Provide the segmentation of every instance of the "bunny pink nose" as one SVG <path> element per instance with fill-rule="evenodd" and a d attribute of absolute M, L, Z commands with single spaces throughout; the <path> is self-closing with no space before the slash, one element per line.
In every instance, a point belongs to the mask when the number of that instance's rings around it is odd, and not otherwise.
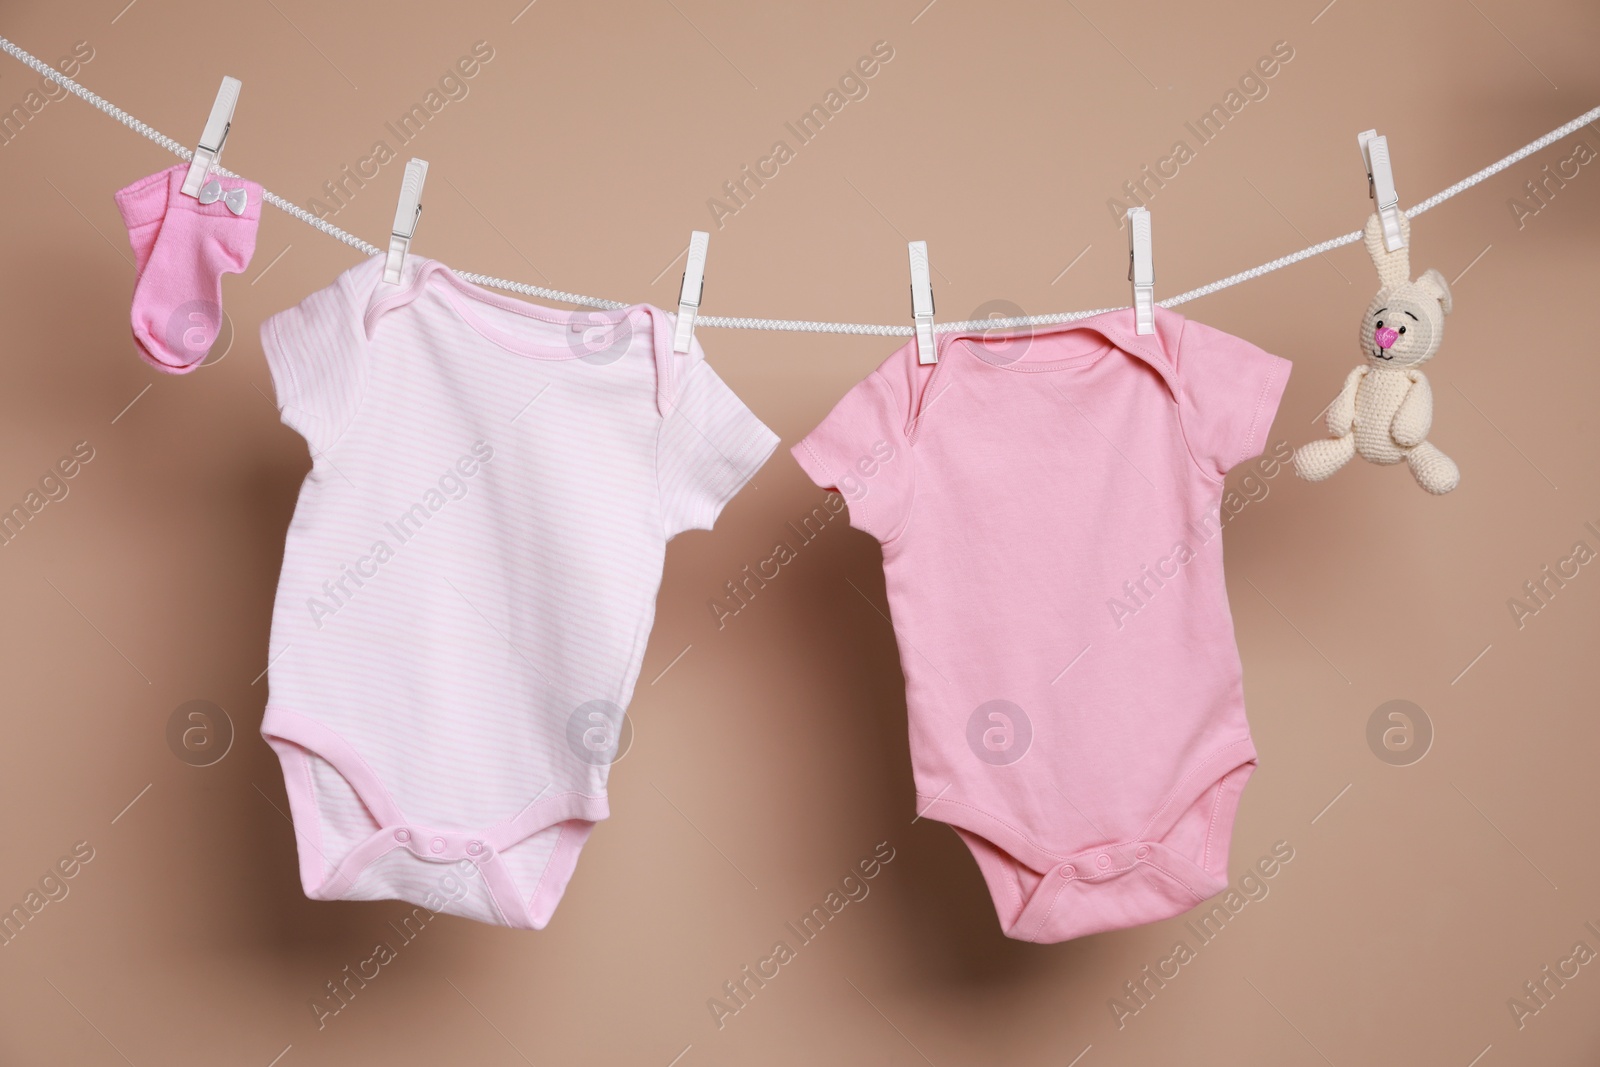
<path fill-rule="evenodd" d="M 1399 335 L 1395 329 L 1381 326 L 1376 328 L 1375 333 L 1376 342 L 1379 347 L 1386 350 L 1394 345 Z"/>

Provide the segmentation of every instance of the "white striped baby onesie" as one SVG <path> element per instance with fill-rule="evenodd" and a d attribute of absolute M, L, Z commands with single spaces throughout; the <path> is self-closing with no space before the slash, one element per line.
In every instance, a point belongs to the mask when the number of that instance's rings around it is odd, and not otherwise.
<path fill-rule="evenodd" d="M 305 893 L 315 899 L 397 899 L 486 922 L 537 929 L 547 924 L 594 824 L 608 815 L 605 782 L 651 629 L 666 542 L 684 529 L 709 529 L 722 508 L 767 459 L 778 440 L 721 381 L 700 352 L 672 354 L 673 315 L 644 304 L 613 312 L 566 312 L 539 307 L 468 284 L 439 263 L 409 256 L 401 284 L 385 283 L 379 255 L 263 324 L 261 333 L 284 422 L 307 439 L 313 458 L 288 532 L 271 633 L 268 702 L 261 731 L 283 763 Z"/>

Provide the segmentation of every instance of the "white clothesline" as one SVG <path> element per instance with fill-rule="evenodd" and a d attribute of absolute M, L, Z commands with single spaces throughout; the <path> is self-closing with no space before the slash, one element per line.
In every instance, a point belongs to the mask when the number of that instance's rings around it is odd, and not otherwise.
<path fill-rule="evenodd" d="M 192 160 L 193 151 L 118 108 L 1 36 L 0 49 L 185 161 Z M 699 327 L 878 336 L 912 336 L 914 326 L 787 320 L 699 315 L 694 324 Z M 1403 212 L 1412 219 L 1599 118 L 1600 107 L 1596 107 Z M 1173 307 L 1272 272 L 1361 239 L 1359 229 L 1158 302 L 1162 307 Z M 593 297 L 473 273 L 457 272 L 462 278 L 479 285 L 565 303 L 605 309 L 616 309 L 630 306 L 623 302 Z M 935 322 L 935 332 L 941 333 L 1062 324 L 1117 309 L 1105 308 L 1085 311 L 955 322 Z M 371 257 L 386 251 L 322 219 L 286 199 L 263 189 L 264 201 Z M 212 170 L 230 177 L 241 177 L 218 165 Z"/>

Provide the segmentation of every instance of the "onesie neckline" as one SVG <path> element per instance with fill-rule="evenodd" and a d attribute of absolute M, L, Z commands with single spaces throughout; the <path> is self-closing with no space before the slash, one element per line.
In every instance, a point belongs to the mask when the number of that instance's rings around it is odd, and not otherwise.
<path fill-rule="evenodd" d="M 1182 315 L 1158 305 L 1155 310 L 1153 333 L 1145 335 L 1138 334 L 1132 308 L 1114 309 L 1064 323 L 999 331 L 966 331 L 943 334 L 938 339 L 936 347 L 941 359 L 934 365 L 931 379 L 938 377 L 948 352 L 960 342 L 961 350 L 988 366 L 1015 373 L 1042 373 L 1088 366 L 1116 350 L 1140 358 L 1161 376 L 1175 400 L 1181 393 L 1176 378 L 1176 354 L 1187 321 Z M 1108 344 L 1092 354 L 1067 357 L 1060 360 L 1031 361 L 1021 359 L 1008 361 L 985 358 L 980 345 L 1030 338 L 1041 339 L 1079 331 L 1096 333 Z"/>
<path fill-rule="evenodd" d="M 1023 357 L 1007 359 L 990 352 L 985 346 L 996 344 L 1024 343 L 1049 337 L 1058 337 L 1072 331 L 1053 331 L 1049 333 L 1028 333 L 1009 331 L 994 337 L 975 337 L 963 335 L 957 339 L 960 348 L 982 363 L 999 370 L 1015 373 L 1045 373 L 1085 366 L 1100 361 L 1117 346 L 1101 334 L 1102 343 L 1089 351 L 1056 359 L 1042 360 Z"/>
<path fill-rule="evenodd" d="M 571 360 L 587 354 L 583 343 L 552 343 L 496 324 L 480 310 L 483 306 L 508 312 L 544 325 L 592 330 L 617 327 L 629 321 L 653 342 L 652 309 L 641 303 L 616 309 L 567 311 L 536 304 L 490 290 L 468 281 L 440 261 L 419 257 L 415 275 L 401 289 L 372 304 L 366 315 L 368 326 L 384 312 L 407 303 L 426 292 L 438 295 L 468 327 L 499 347 L 521 357 L 548 360 Z M 445 284 L 429 284 L 436 280 Z"/>
<path fill-rule="evenodd" d="M 1118 348 L 1150 359 L 1152 345 L 1158 352 L 1162 346 L 1162 338 L 1130 336 L 1131 316 L 1129 309 L 1116 309 L 1062 323 L 995 330 L 952 333 L 941 339 L 941 354 L 956 347 L 992 368 L 1017 373 L 1044 373 L 1086 366 L 1097 362 Z M 1005 358 L 990 353 L 990 347 L 1034 341 L 1044 343 L 1071 334 L 1097 334 L 1102 343 L 1088 351 L 1056 359 Z M 1160 317 L 1181 321 L 1181 317 L 1169 313 Z"/>

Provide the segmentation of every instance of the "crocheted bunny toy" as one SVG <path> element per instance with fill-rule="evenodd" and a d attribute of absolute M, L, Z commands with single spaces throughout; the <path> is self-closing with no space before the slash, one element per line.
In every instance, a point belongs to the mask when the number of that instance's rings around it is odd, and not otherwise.
<path fill-rule="evenodd" d="M 1442 340 L 1444 318 L 1452 309 L 1451 293 L 1442 275 L 1431 268 L 1412 281 L 1409 261 L 1410 219 L 1399 216 L 1403 246 L 1396 252 L 1387 251 L 1378 214 L 1373 214 L 1364 227 L 1364 244 L 1377 270 L 1382 286 L 1367 308 L 1359 332 L 1367 362 L 1350 372 L 1340 393 L 1327 411 L 1326 423 L 1330 438 L 1305 444 L 1295 451 L 1293 461 L 1297 475 L 1312 482 L 1329 478 L 1357 454 L 1374 464 L 1391 465 L 1404 460 L 1423 489 L 1440 496 L 1458 487 L 1460 476 L 1457 464 L 1426 439 L 1432 425 L 1431 387 L 1419 367 L 1436 353 Z"/>

